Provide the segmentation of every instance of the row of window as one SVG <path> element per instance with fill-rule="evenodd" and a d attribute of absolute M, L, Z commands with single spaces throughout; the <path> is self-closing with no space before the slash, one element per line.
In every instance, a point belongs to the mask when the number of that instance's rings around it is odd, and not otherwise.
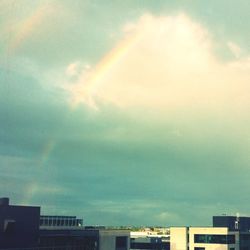
<path fill-rule="evenodd" d="M 205 247 L 194 247 L 194 250 L 205 250 Z M 235 248 L 230 248 L 230 250 L 235 250 Z"/>
<path fill-rule="evenodd" d="M 83 220 L 82 219 L 70 218 L 41 218 L 40 221 L 40 226 L 82 226 L 83 222 Z"/>
<path fill-rule="evenodd" d="M 197 243 L 203 243 L 220 244 L 235 244 L 235 235 L 214 235 L 208 234 L 210 235 L 204 234 L 195 234 L 194 237 L 194 242 Z"/>

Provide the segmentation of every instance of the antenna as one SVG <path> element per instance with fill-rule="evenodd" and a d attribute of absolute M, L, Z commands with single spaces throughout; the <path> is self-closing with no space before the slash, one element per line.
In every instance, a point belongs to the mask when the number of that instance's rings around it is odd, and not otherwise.
<path fill-rule="evenodd" d="M 236 230 L 239 230 L 240 216 L 238 211 L 236 214 L 235 227 Z"/>

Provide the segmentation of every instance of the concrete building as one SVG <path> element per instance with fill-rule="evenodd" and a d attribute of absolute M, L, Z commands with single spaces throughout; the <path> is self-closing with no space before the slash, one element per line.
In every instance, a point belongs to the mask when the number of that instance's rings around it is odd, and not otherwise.
<path fill-rule="evenodd" d="M 170 249 L 173 250 L 240 250 L 239 236 L 239 232 L 235 231 L 231 231 L 226 227 L 219 228 L 211 227 L 170 227 Z"/>

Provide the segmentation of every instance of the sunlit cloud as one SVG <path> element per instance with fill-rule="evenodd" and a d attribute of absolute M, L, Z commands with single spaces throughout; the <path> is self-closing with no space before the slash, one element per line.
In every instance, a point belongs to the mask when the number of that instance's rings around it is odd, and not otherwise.
<path fill-rule="evenodd" d="M 230 41 L 227 43 L 228 47 L 232 53 L 236 58 L 240 57 L 242 53 L 242 49 L 236 44 Z"/>
<path fill-rule="evenodd" d="M 136 22 L 125 24 L 124 29 L 125 39 L 119 44 L 94 68 L 86 76 L 86 72 L 76 81 L 75 85 L 70 87 L 72 98 L 71 102 L 75 105 L 86 103 L 96 107 L 99 100 L 124 108 L 131 107 L 146 107 L 165 111 L 174 110 L 185 107 L 201 107 L 207 110 L 216 111 L 233 106 L 236 98 L 239 105 L 249 105 L 250 101 L 242 101 L 240 96 L 249 93 L 249 75 L 242 73 L 242 68 L 246 67 L 245 63 L 240 62 L 240 48 L 231 41 L 228 45 L 237 58 L 236 61 L 222 62 L 217 57 L 214 51 L 215 42 L 207 29 L 184 14 L 173 16 L 162 16 L 158 17 L 146 14 Z"/>

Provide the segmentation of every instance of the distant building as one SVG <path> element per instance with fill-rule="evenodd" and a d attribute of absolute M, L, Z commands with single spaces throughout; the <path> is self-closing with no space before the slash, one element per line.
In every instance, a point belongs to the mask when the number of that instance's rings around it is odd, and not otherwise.
<path fill-rule="evenodd" d="M 130 249 L 137 250 L 141 250 L 145 249 L 152 250 L 169 250 L 170 248 L 170 242 L 169 235 L 165 234 L 159 234 L 159 232 L 153 231 L 138 231 L 134 232 L 131 232 L 130 235 L 130 240 L 131 242 Z"/>

